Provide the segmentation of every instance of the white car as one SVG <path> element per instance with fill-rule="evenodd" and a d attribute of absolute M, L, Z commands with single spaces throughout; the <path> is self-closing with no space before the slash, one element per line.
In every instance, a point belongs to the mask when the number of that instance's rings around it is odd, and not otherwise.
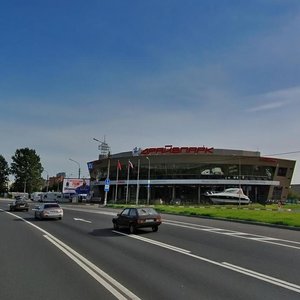
<path fill-rule="evenodd" d="M 36 206 L 37 207 L 32 210 L 36 212 L 35 213 L 34 215 L 36 219 L 60 219 L 60 221 L 63 217 L 63 210 L 58 203 L 43 203 L 43 204 Z"/>

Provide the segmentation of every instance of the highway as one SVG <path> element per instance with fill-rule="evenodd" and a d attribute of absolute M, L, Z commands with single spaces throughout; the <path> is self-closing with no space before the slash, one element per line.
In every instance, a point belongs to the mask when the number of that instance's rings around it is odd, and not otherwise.
<path fill-rule="evenodd" d="M 139 230 L 137 235 L 130 235 L 127 230 L 116 231 L 112 229 L 112 216 L 121 211 L 95 206 L 84 206 L 64 205 L 64 220 L 35 220 L 32 212 L 7 212 L 7 201 L 0 199 L 0 231 L 1 235 L 0 250 L 0 299 L 90 299 L 252 299 L 300 299 L 300 232 L 291 230 L 216 220 L 172 215 L 162 215 L 163 222 L 157 233 L 148 229 Z"/>

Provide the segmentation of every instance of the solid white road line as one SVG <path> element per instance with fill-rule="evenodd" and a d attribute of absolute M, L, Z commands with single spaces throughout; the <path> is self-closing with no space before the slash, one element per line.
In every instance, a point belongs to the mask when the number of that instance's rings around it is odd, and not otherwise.
<path fill-rule="evenodd" d="M 240 238 L 266 243 L 278 246 L 296 249 L 300 251 L 300 242 L 286 240 L 257 235 L 253 234 L 227 230 L 220 228 L 207 226 L 196 224 L 190 223 L 171 220 L 166 219 L 163 220 L 163 224 L 175 226 L 190 229 L 204 231 L 219 234 Z M 67 209 L 77 211 L 82 211 L 92 213 L 102 214 L 107 215 L 114 216 L 117 214 L 113 212 L 95 211 L 86 209 L 70 208 L 65 208 Z"/>
<path fill-rule="evenodd" d="M 117 231 L 112 231 L 121 235 L 128 236 L 126 237 L 137 239 L 158 246 L 169 249 L 169 250 L 177 252 L 205 262 L 243 274 L 269 283 L 295 292 L 300 293 L 300 286 L 286 281 L 281 280 L 277 278 L 273 277 L 247 269 L 224 262 L 220 263 L 220 262 L 215 261 L 193 254 L 189 251 L 184 249 L 178 248 L 168 244 L 162 243 L 152 240 L 139 236 L 131 234 L 127 234 Z"/>
<path fill-rule="evenodd" d="M 269 283 L 291 290 L 295 292 L 300 293 L 300 286 L 283 280 L 260 273 L 234 265 L 224 262 L 223 261 L 224 266 L 234 271 L 239 272 L 248 276 L 250 276 Z"/>
<path fill-rule="evenodd" d="M 274 238 L 248 233 L 239 232 L 233 231 L 217 228 L 204 226 L 196 224 L 176 221 L 166 220 L 168 221 L 163 221 L 163 224 L 196 230 L 209 232 L 219 234 L 245 239 L 256 241 L 283 247 L 291 248 L 295 249 L 300 250 L 300 242 L 288 240 Z"/>
<path fill-rule="evenodd" d="M 37 226 L 10 212 L 5 212 L 22 220 L 32 226 L 43 232 L 48 240 L 54 244 L 67 255 L 70 257 L 70 252 L 75 257 L 71 257 L 75 261 L 100 283 L 104 280 L 95 273 L 97 273 L 104 277 L 109 282 L 104 282 L 103 285 L 106 288 L 119 299 L 128 299 L 126 298 L 119 298 L 124 296 L 118 293 L 121 291 L 131 299 L 140 299 L 124 287 L 99 268 L 90 262 L 71 248 L 44 230 Z M 112 231 L 118 234 L 139 240 L 183 254 L 208 263 L 240 273 L 269 283 L 295 292 L 300 293 L 300 286 L 289 282 L 244 268 L 225 262 L 220 263 L 203 257 L 192 254 L 189 250 L 184 249 L 160 242 L 135 235 L 130 235 L 117 231 Z M 205 228 L 197 228 L 181 224 L 177 224 L 172 220 L 170 225 L 172 225 L 194 229 L 203 230 Z M 273 243 L 267 240 L 269 238 L 265 239 L 259 239 L 259 241 Z M 111 285 L 118 287 L 119 291 L 115 288 Z M 287 241 L 285 242 L 298 243 L 291 241 Z M 202 227 L 201 224 L 195 227 Z M 220 233 L 219 228 L 217 233 Z M 290 246 L 294 248 L 299 248 L 297 247 Z"/>
<path fill-rule="evenodd" d="M 23 221 L 29 225 L 33 227 L 42 232 L 44 237 L 54 245 L 57 247 L 65 254 L 69 257 L 81 267 L 98 282 L 118 299 L 123 299 L 121 300 L 129 299 L 140 300 L 140 298 L 125 287 L 106 273 L 84 257 L 67 245 L 61 241 L 45 230 L 30 222 L 15 214 L 4 211 L 7 213 Z M 5 210 L 0 209 L 1 212 Z"/>
<path fill-rule="evenodd" d="M 113 232 L 118 234 L 122 235 L 135 239 L 140 240 L 144 242 L 150 243 L 158 246 L 172 250 L 178 252 L 185 254 L 186 253 L 190 253 L 191 251 L 180 248 L 167 244 L 154 240 L 153 240 L 143 237 L 137 235 L 129 234 L 131 235 L 122 232 L 113 230 Z"/>
<path fill-rule="evenodd" d="M 137 300 L 141 298 L 139 298 L 110 276 L 88 260 L 81 255 L 61 241 L 53 236 L 49 235 L 43 235 L 47 239 L 57 247 L 74 261 L 93 277 L 95 279 L 109 291 L 114 295 L 115 295 L 117 299 L 133 299 Z M 125 297 L 119 293 L 120 290 L 121 292 L 128 297 Z"/>

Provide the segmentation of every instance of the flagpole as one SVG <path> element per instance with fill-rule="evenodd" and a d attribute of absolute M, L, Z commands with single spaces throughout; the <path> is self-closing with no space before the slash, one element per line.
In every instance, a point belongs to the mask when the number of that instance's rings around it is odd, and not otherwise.
<path fill-rule="evenodd" d="M 139 195 L 139 179 L 140 165 L 140 159 L 138 159 L 138 166 L 137 179 L 137 183 L 136 198 L 136 205 L 138 205 Z"/>
<path fill-rule="evenodd" d="M 116 204 L 117 200 L 118 189 L 118 185 L 119 171 L 119 160 L 117 164 L 117 168 L 116 183 L 115 197 L 115 201 L 114 201 Z"/>
<path fill-rule="evenodd" d="M 129 181 L 129 170 L 130 172 L 129 159 L 128 162 L 127 169 L 128 167 L 127 174 L 127 182 L 126 197 L 126 205 L 128 201 L 128 195 Z"/>

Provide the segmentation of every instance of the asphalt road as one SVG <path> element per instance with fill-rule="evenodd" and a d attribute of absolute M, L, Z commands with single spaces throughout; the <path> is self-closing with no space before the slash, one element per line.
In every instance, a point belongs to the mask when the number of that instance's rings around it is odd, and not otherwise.
<path fill-rule="evenodd" d="M 290 230 L 206 219 L 169 215 L 163 215 L 163 223 L 155 234 L 149 229 L 140 230 L 137 235 L 130 235 L 127 230 L 113 231 L 111 219 L 116 210 L 88 206 L 84 207 L 64 205 L 64 220 L 34 220 L 33 211 L 7 213 L 7 204 L 3 199 L 0 203 L 0 232 L 1 236 L 0 249 L 0 299 L 117 299 L 266 299 L 300 299 L 300 232 Z"/>

